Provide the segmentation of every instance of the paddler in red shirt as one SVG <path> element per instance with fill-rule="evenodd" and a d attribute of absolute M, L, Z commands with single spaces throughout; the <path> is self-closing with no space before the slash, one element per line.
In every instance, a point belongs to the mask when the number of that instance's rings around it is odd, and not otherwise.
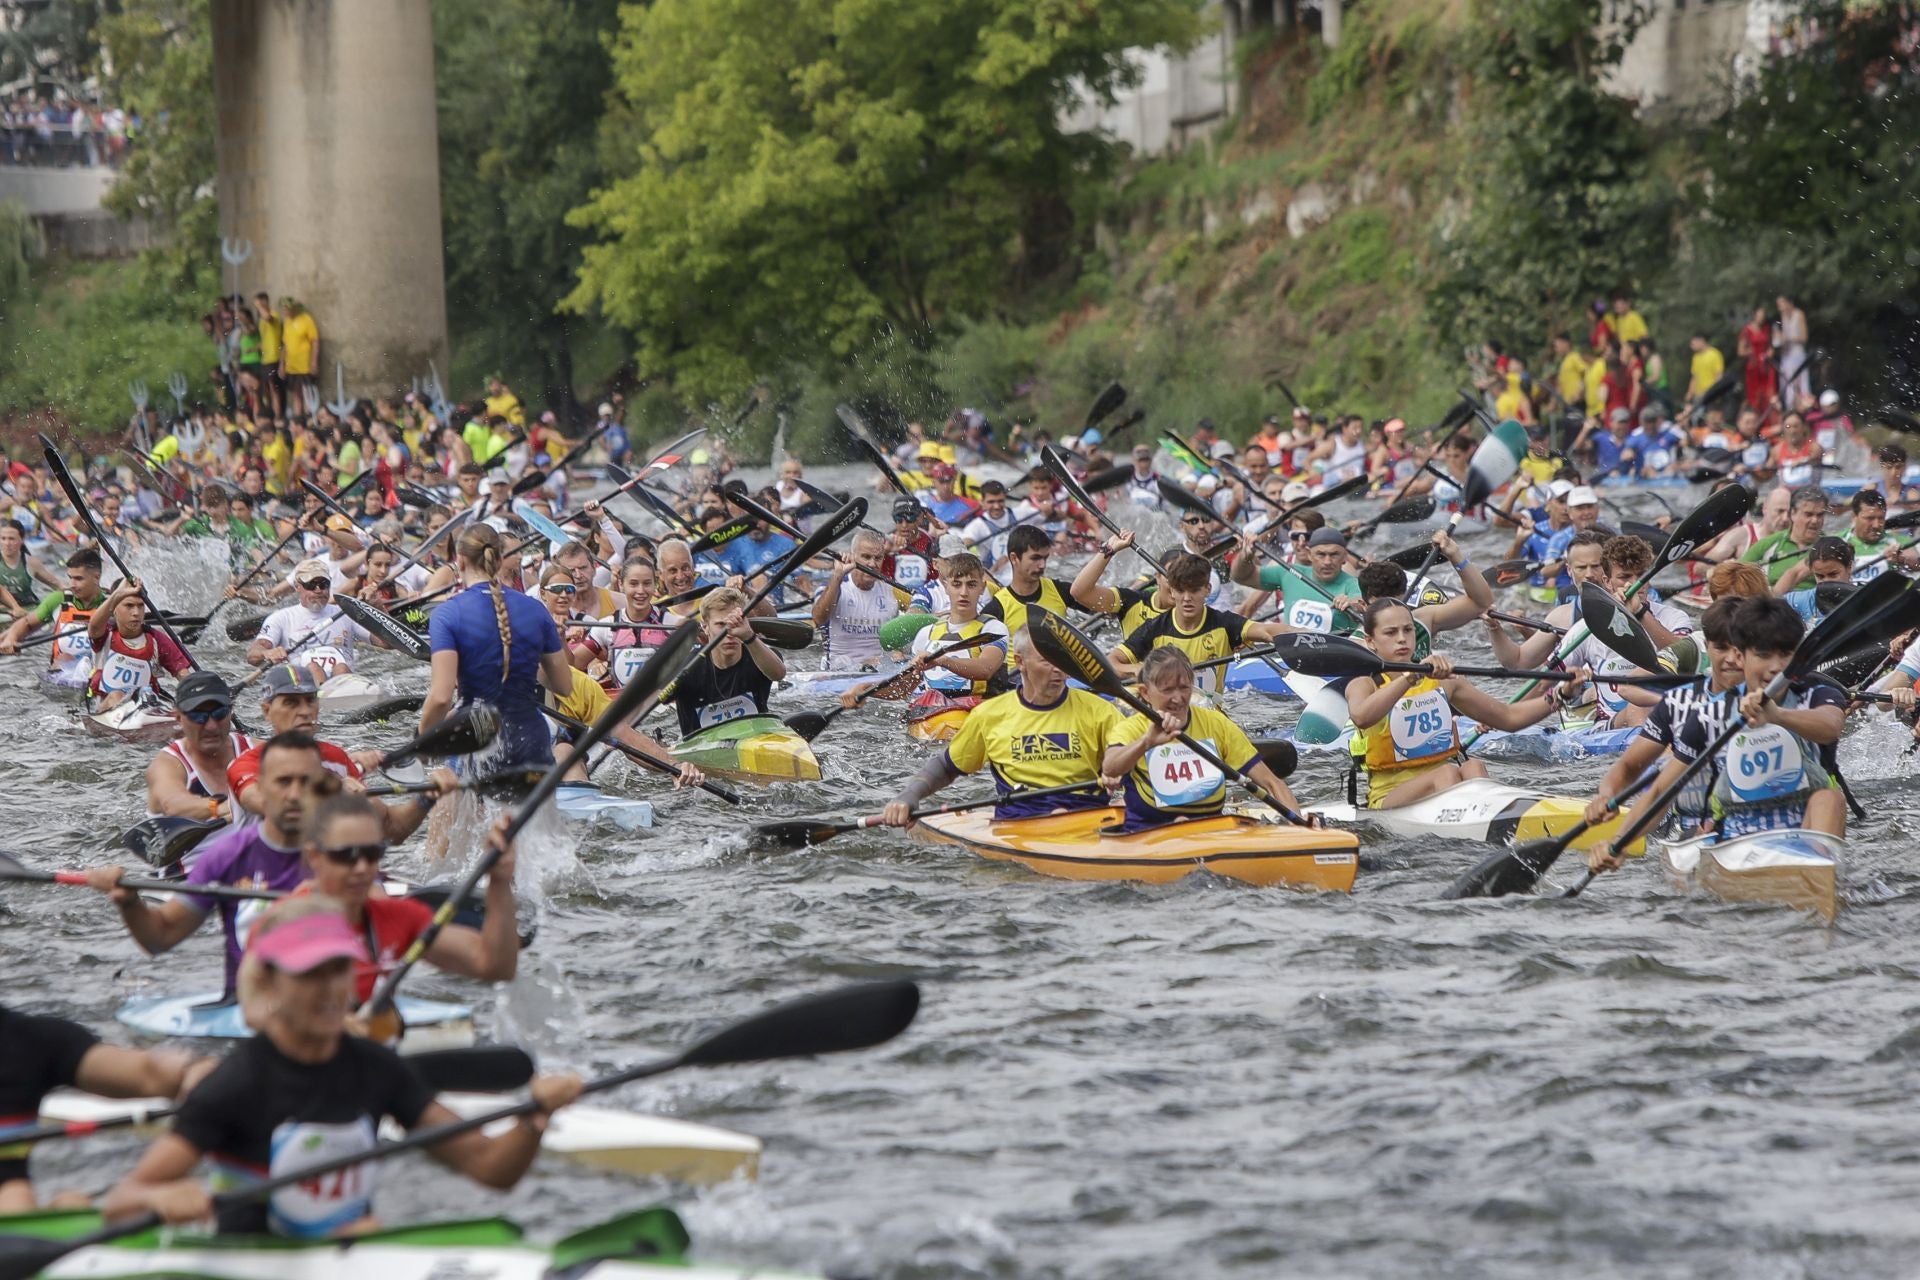
<path fill-rule="evenodd" d="M 88 636 L 96 658 L 88 686 L 89 710 L 96 715 L 111 709 L 132 696 L 161 693 L 158 678 L 161 669 L 178 678 L 192 668 L 189 658 L 169 636 L 147 628 L 147 603 L 138 579 L 123 579 L 88 619 Z"/>

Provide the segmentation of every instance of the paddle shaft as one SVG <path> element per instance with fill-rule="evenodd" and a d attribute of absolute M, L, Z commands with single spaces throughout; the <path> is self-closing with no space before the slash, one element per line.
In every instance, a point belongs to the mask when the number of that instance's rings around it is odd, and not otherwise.
<path fill-rule="evenodd" d="M 1441 554 L 1441 548 L 1436 540 L 1430 547 L 1418 571 L 1410 581 L 1405 597 L 1409 600 L 1418 600 L 1420 586 Z M 1454 534 L 1463 517 L 1463 512 L 1456 511 L 1450 516 L 1446 528 L 1446 534 L 1450 537 Z"/>
<path fill-rule="evenodd" d="M 209 897 L 235 899 L 275 900 L 285 895 L 277 891 L 220 885 L 190 885 L 183 880 L 123 879 L 118 882 L 120 888 L 146 892 L 190 893 Z M 23 883 L 44 883 L 72 887 L 84 887 L 88 885 L 87 873 L 78 871 L 47 871 L 28 868 L 9 858 L 0 863 L 0 879 Z"/>
<path fill-rule="evenodd" d="M 1203 760 L 1225 774 L 1234 777 L 1252 794 L 1294 824 L 1303 827 L 1310 825 L 1304 817 L 1287 806 L 1252 778 L 1249 770 L 1233 768 L 1222 758 L 1183 729 L 1176 736 L 1179 741 Z M 1114 687 L 1107 691 L 1117 697 L 1154 724 L 1161 723 L 1163 713 L 1157 712 L 1140 697 L 1116 681 Z"/>
<path fill-rule="evenodd" d="M 1556 669 L 1512 669 L 1501 667 L 1480 667 L 1456 666 L 1452 669 L 1455 676 L 1503 679 L 1526 679 L 1536 683 L 1573 681 L 1576 677 L 1574 673 Z M 1665 674 L 1622 675 L 1593 675 L 1587 678 L 1590 682 L 1634 686 L 1664 687 L 1694 679 Z M 1385 672 L 1431 675 L 1433 671 L 1431 664 L 1381 662 L 1377 670 Z"/>
<path fill-rule="evenodd" d="M 1567 634 L 1566 630 L 1543 621 L 1490 609 L 1486 611 L 1486 617 L 1535 631 L 1546 631 L 1563 636 Z"/>
<path fill-rule="evenodd" d="M 661 774 L 678 777 L 683 766 L 678 762 L 655 756 L 617 738 L 610 738 L 607 744 L 643 766 Z M 564 727 L 576 731 L 586 731 L 590 725 L 544 704 L 540 708 L 550 718 Z M 713 781 L 700 783 L 700 789 L 734 805 L 742 803 L 737 793 Z"/>
<path fill-rule="evenodd" d="M 750 518 L 762 521 L 798 542 L 805 536 L 803 532 L 780 516 L 755 502 L 742 493 L 729 493 L 723 495 L 726 501 L 742 509 Z M 911 596 L 913 589 L 883 574 L 861 567 L 860 571 Z M 832 561 L 852 564 L 848 557 L 828 547 L 824 554 Z"/>

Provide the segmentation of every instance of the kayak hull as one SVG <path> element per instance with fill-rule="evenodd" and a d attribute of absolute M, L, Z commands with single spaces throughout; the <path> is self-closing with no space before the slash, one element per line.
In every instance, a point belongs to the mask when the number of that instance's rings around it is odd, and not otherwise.
<path fill-rule="evenodd" d="M 152 1036 L 224 1039 L 243 1038 L 253 1034 L 244 1022 L 238 1003 L 224 1003 L 216 991 L 133 999 L 125 1001 L 115 1012 L 117 1022 Z M 475 1034 L 472 1009 L 465 1005 L 399 996 L 395 1004 L 408 1029 L 403 1043 L 407 1052 L 470 1046 Z"/>
<path fill-rule="evenodd" d="M 86 713 L 85 718 L 86 729 L 93 735 L 129 743 L 156 744 L 170 741 L 177 734 L 177 723 L 173 714 L 162 708 L 131 698 L 102 713 Z"/>
<path fill-rule="evenodd" d="M 1710 836 L 1660 844 L 1661 862 L 1669 878 L 1680 889 L 1700 891 L 1723 901 L 1776 903 L 1833 920 L 1839 911 L 1838 878 L 1847 840 L 1818 831 L 1789 829 L 1758 833 L 1721 842 Z"/>
<path fill-rule="evenodd" d="M 625 830 L 635 830 L 653 827 L 654 811 L 650 802 L 608 794 L 592 783 L 565 783 L 560 785 L 555 794 L 555 803 L 560 812 L 569 819 L 588 823 L 604 819 Z"/>
<path fill-rule="evenodd" d="M 822 778 L 819 763 L 806 740 L 773 717 L 760 715 L 708 728 L 676 744 L 670 753 L 677 759 L 694 764 L 709 775 L 760 785 L 784 781 L 810 781 Z"/>
<path fill-rule="evenodd" d="M 918 741 L 941 743 L 949 742 L 957 735 L 964 724 L 970 708 L 962 707 L 950 707 L 936 710 L 929 714 L 908 721 L 906 726 L 908 737 Z"/>
<path fill-rule="evenodd" d="M 386 696 L 378 682 L 367 676 L 352 672 L 341 672 L 334 675 L 321 685 L 318 694 L 321 716 L 346 714 L 363 710 L 384 700 Z"/>
<path fill-rule="evenodd" d="M 959 845 L 992 860 L 1014 862 L 1046 875 L 1077 880 L 1127 880 L 1166 884 L 1202 870 L 1261 887 L 1283 886 L 1351 892 L 1358 866 L 1358 839 L 1348 832 L 1275 826 L 1234 816 L 1192 820 L 1125 835 L 1107 833 L 1124 818 L 1121 810 L 1111 807 L 998 822 L 985 810 L 925 818 L 911 829 L 911 835 L 922 842 Z"/>
<path fill-rule="evenodd" d="M 1402 836 L 1465 840 L 1496 845 L 1559 837 L 1581 823 L 1586 800 L 1553 796 L 1484 779 L 1468 779 L 1449 789 L 1400 808 L 1356 810 L 1350 805 L 1317 806 L 1315 810 L 1332 822 L 1362 822 Z M 1607 846 L 1617 835 L 1623 815 L 1617 815 L 1584 831 L 1569 847 L 1579 849 Z M 1636 855 L 1645 851 L 1644 839 L 1636 839 L 1624 852 Z"/>

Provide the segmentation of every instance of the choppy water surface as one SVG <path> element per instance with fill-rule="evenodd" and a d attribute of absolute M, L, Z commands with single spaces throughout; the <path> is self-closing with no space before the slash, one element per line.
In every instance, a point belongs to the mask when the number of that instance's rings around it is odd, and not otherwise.
<path fill-rule="evenodd" d="M 659 806 L 653 832 L 569 825 L 523 857 L 523 881 L 541 879 L 542 933 L 511 990 L 493 993 L 421 970 L 412 990 L 475 1001 L 493 1032 L 525 1038 L 547 1065 L 606 1070 L 674 1047 L 774 1000 L 860 977 L 910 975 L 927 989 L 921 1020 L 895 1045 L 859 1056 L 668 1077 L 619 1095 L 621 1102 L 757 1133 L 768 1143 L 760 1181 L 690 1192 L 546 1162 L 500 1205 L 545 1235 L 664 1196 L 682 1208 L 705 1255 L 878 1276 L 1911 1276 L 1920 1160 L 1911 1099 L 1920 1081 L 1920 920 L 1912 864 L 1920 815 L 1904 731 L 1881 719 L 1859 727 L 1843 753 L 1872 818 L 1857 827 L 1841 919 L 1831 928 L 1783 910 L 1676 898 L 1644 864 L 1601 882 L 1578 901 L 1439 902 L 1440 888 L 1485 849 L 1378 838 L 1352 897 L 1257 890 L 1197 876 L 1171 886 L 1067 883 L 888 834 L 851 834 L 804 854 L 746 856 L 738 833 L 753 820 L 873 810 L 932 748 L 909 743 L 886 710 L 842 717 L 817 743 L 829 781 L 754 792 L 739 812 L 701 795 L 675 796 L 610 764 L 600 777 Z M 23 658 L 1 663 L 0 766 L 14 825 L 7 847 L 51 866 L 98 862 L 119 830 L 141 816 L 144 750 L 87 738 Z M 0 955 L 12 1004 L 74 1015 L 119 1039 L 110 1011 L 126 995 L 217 984 L 219 951 L 211 929 L 160 961 L 139 957 L 102 899 L 78 892 L 15 887 L 0 894 Z M 131 1163 L 138 1140 L 108 1136 L 47 1147 L 37 1166 L 48 1184 L 104 1188 Z M 388 1177 L 382 1207 L 388 1218 L 474 1212 L 487 1198 L 422 1165 Z M 1494 765 L 1496 777 L 1585 794 L 1605 762 Z M 1227 704 L 1253 730 L 1290 725 L 1298 706 L 1231 694 Z M 1336 764 L 1310 755 L 1293 785 L 1307 799 L 1336 799 Z M 371 664 L 397 692 L 424 687 L 424 671 L 383 653 Z M 203 662 L 237 673 L 240 650 L 222 637 L 199 646 Z M 338 730 L 351 746 L 401 741 L 397 725 Z M 203 600 L 213 578 L 182 566 L 174 590 Z M 1498 559 L 1503 537 L 1475 538 L 1480 560 Z M 1478 635 L 1444 647 L 1483 657 Z M 399 869 L 433 874 L 411 848 Z"/>

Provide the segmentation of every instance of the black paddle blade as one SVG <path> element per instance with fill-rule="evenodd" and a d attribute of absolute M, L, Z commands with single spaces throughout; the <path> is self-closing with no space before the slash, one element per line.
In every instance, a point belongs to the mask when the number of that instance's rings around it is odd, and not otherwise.
<path fill-rule="evenodd" d="M 1668 532 L 1653 524 L 1630 519 L 1623 519 L 1620 523 L 1620 531 L 1625 534 L 1639 538 L 1647 544 L 1650 549 L 1661 546 L 1667 540 Z"/>
<path fill-rule="evenodd" d="M 1298 763 L 1298 750 L 1293 742 L 1283 739 L 1255 740 L 1253 744 L 1261 761 L 1267 765 L 1277 777 L 1284 779 L 1294 771 Z"/>
<path fill-rule="evenodd" d="M 527 1085 L 535 1072 L 535 1063 L 525 1050 L 514 1046 L 476 1046 L 408 1054 L 405 1061 L 438 1092 L 492 1093 L 509 1091 Z"/>
<path fill-rule="evenodd" d="M 1734 485 L 1716 491 L 1670 530 L 1663 543 L 1656 543 L 1655 571 L 1688 557 L 1746 517 L 1754 502 L 1754 493 L 1743 485 Z"/>
<path fill-rule="evenodd" d="M 1157 477 L 1157 487 L 1164 500 L 1170 505 L 1211 520 L 1219 520 L 1218 513 L 1207 500 L 1165 477 Z"/>
<path fill-rule="evenodd" d="M 1409 572 L 1416 571 L 1424 564 L 1432 549 L 1432 542 L 1424 542 L 1385 554 L 1378 558 L 1383 562 L 1391 563 Z"/>
<path fill-rule="evenodd" d="M 1376 523 L 1386 524 L 1419 522 L 1432 516 L 1436 508 L 1436 501 L 1432 495 L 1423 495 L 1394 503 L 1381 512 L 1376 518 Z"/>
<path fill-rule="evenodd" d="M 811 710 L 798 712 L 786 718 L 784 722 L 788 728 L 810 742 L 818 736 L 831 722 L 829 716 L 820 712 Z"/>
<path fill-rule="evenodd" d="M 726 1029 L 688 1049 L 676 1059 L 679 1065 L 713 1066 L 820 1055 L 869 1048 L 895 1038 L 913 1021 L 920 1004 L 920 989 L 912 981 L 901 980 L 858 985 L 785 1003 Z"/>
<path fill-rule="evenodd" d="M 1484 576 L 1490 584 L 1498 590 L 1517 585 L 1530 579 L 1540 568 L 1539 563 L 1522 560 L 1510 560 L 1498 563 L 1486 570 Z"/>
<path fill-rule="evenodd" d="M 1890 530 L 1903 529 L 1911 529 L 1920 525 L 1920 506 L 1888 516 L 1884 522 L 1885 528 Z"/>
<path fill-rule="evenodd" d="M 1814 598 L 1816 609 L 1822 613 L 1830 612 L 1858 590 L 1858 585 L 1849 581 L 1821 582 L 1814 587 Z"/>
<path fill-rule="evenodd" d="M 225 828 L 228 824 L 222 820 L 196 820 L 170 815 L 145 819 L 126 830 L 121 836 L 121 843 L 128 851 L 150 866 L 163 869 L 172 866 L 214 832 Z"/>
<path fill-rule="evenodd" d="M 526 472 L 515 481 L 510 489 L 511 496 L 518 497 L 542 486 L 548 477 L 547 472 L 538 468 L 533 468 Z"/>
<path fill-rule="evenodd" d="M 1356 642 L 1330 634 L 1297 632 L 1280 635 L 1272 641 L 1273 653 L 1293 670 L 1309 675 L 1327 678 L 1353 677 L 1376 674 L 1383 668 L 1382 660 L 1370 650 Z"/>
<path fill-rule="evenodd" d="M 1580 593 L 1582 616 L 1592 634 L 1611 651 L 1642 670 L 1653 671 L 1658 669 L 1657 648 L 1646 631 L 1627 609 L 1596 583 L 1588 582 L 1582 585 Z"/>
<path fill-rule="evenodd" d="M 749 532 L 754 524 L 753 518 L 743 517 L 727 523 L 702 535 L 690 547 L 691 553 L 696 556 L 712 552 L 728 544 Z"/>
<path fill-rule="evenodd" d="M 787 650 L 803 650 L 813 643 L 816 629 L 807 620 L 770 617 L 756 617 L 749 620 L 750 628 L 772 647 Z"/>
<path fill-rule="evenodd" d="M 1728 473 L 1724 470 L 1706 466 L 1691 468 L 1685 476 L 1689 484 L 1711 484 L 1723 478 Z"/>
<path fill-rule="evenodd" d="M 1565 838 L 1538 840 L 1491 854 L 1455 880 L 1441 896 L 1448 900 L 1476 897 L 1497 897 L 1530 891 L 1567 848 L 1573 836 Z"/>
<path fill-rule="evenodd" d="M 1083 427 L 1083 431 L 1093 427 L 1116 411 L 1127 397 L 1127 392 L 1121 384 L 1115 382 L 1107 387 L 1096 400 L 1089 411 Z"/>
<path fill-rule="evenodd" d="M 1029 634 L 1041 657 L 1071 677 L 1077 678 L 1096 692 L 1112 694 L 1124 692 L 1124 686 L 1116 671 L 1090 639 L 1062 617 L 1044 608 L 1030 607 L 1027 614 Z"/>
<path fill-rule="evenodd" d="M 415 739 L 396 759 L 417 758 L 442 758 L 473 754 L 493 742 L 500 732 L 501 718 L 497 709 L 491 703 L 475 702 L 454 713 Z"/>
<path fill-rule="evenodd" d="M 1903 433 L 1920 435 L 1920 419 L 1916 419 L 1913 415 L 1889 406 L 1881 411 L 1878 416 L 1882 423 L 1892 429 Z"/>
<path fill-rule="evenodd" d="M 439 504 L 434 496 L 417 486 L 406 482 L 395 483 L 394 492 L 403 504 L 418 509 L 427 509 Z"/>
<path fill-rule="evenodd" d="M 354 597 L 341 595 L 335 597 L 334 602 L 345 615 L 411 658 L 422 661 L 431 660 L 431 644 L 427 638 L 384 611 Z"/>
<path fill-rule="evenodd" d="M 1133 473 L 1134 469 L 1130 464 L 1120 464 L 1089 475 L 1082 487 L 1089 493 L 1101 492 L 1123 485 Z"/>
<path fill-rule="evenodd" d="M 1872 642 L 1817 664 L 1814 669 L 1816 673 L 1850 687 L 1868 679 L 1889 657 L 1888 646 L 1877 642 Z"/>
<path fill-rule="evenodd" d="M 15 1235 L 0 1235 L 0 1280 L 30 1280 L 63 1257 L 92 1241 L 45 1239 Z"/>
<path fill-rule="evenodd" d="M 819 820 L 807 820 L 801 819 L 758 825 L 748 833 L 747 849 L 758 852 L 769 852 L 797 850 L 815 845 L 845 832 L 848 827 Z"/>
<path fill-rule="evenodd" d="M 257 637 L 264 624 L 265 615 L 253 615 L 255 616 L 230 618 L 224 626 L 229 639 L 238 642 L 249 642 Z"/>
<path fill-rule="evenodd" d="M 545 776 L 545 768 L 509 768 L 494 772 L 465 784 L 464 789 L 472 791 L 487 799 L 518 802 L 538 786 Z"/>

